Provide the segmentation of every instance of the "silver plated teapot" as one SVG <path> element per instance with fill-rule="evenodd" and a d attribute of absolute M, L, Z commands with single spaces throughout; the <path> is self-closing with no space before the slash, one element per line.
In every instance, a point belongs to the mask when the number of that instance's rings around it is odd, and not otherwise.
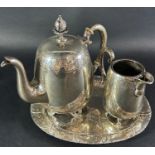
<path fill-rule="evenodd" d="M 17 74 L 17 87 L 19 96 L 25 101 L 31 103 L 48 103 L 48 104 L 53 112 L 62 113 L 67 113 L 76 111 L 83 108 L 88 102 L 92 92 L 93 86 L 93 74 L 99 66 L 101 67 L 102 58 L 105 52 L 109 52 L 109 51 L 106 45 L 107 43 L 107 34 L 103 25 L 97 24 L 90 28 L 86 28 L 84 33 L 84 37 L 78 37 L 71 35 L 67 34 L 68 31 L 66 22 L 59 16 L 55 23 L 54 31 L 55 35 L 49 38 L 40 45 L 37 50 L 36 55 L 35 62 L 34 77 L 31 82 L 28 81 L 26 73 L 22 63 L 17 59 L 13 57 L 5 57 L 5 60 L 1 63 L 1 67 L 11 64 L 15 67 Z M 95 31 L 99 31 L 101 35 L 101 46 L 100 51 L 93 65 L 88 50 L 88 45 L 92 43 L 90 39 L 91 35 L 93 35 Z M 112 58 L 114 57 L 112 54 Z"/>

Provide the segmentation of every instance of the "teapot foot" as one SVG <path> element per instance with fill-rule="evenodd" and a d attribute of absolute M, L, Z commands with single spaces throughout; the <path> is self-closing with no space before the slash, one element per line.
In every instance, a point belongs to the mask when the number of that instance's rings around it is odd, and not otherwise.
<path fill-rule="evenodd" d="M 48 108 L 47 110 L 47 115 L 51 120 L 55 126 L 57 126 L 61 128 L 65 128 L 69 127 L 74 126 L 77 124 L 81 123 L 83 119 L 82 110 L 82 109 L 77 111 L 73 113 L 68 113 L 64 114 L 58 113 L 53 113 L 51 116 L 51 113 L 48 113 Z"/>

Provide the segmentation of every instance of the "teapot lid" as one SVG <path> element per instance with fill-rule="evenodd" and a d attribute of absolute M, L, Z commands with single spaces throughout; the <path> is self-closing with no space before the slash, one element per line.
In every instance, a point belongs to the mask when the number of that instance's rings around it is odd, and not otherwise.
<path fill-rule="evenodd" d="M 52 36 L 41 43 L 37 49 L 38 54 L 45 53 L 55 53 L 56 51 L 60 53 L 61 52 L 63 53 L 65 51 L 73 51 L 77 53 L 84 51 L 87 51 L 87 46 L 84 41 L 82 37 L 78 37 L 73 35 L 67 34 L 68 30 L 66 21 L 63 19 L 61 15 L 60 14 L 55 22 L 53 31 L 55 35 L 53 36 Z"/>

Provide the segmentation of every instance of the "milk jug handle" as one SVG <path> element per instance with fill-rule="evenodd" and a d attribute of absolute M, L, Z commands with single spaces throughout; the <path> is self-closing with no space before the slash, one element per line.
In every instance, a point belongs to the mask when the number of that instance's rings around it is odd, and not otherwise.
<path fill-rule="evenodd" d="M 110 58 L 109 60 L 112 61 L 115 57 L 114 52 L 110 49 L 107 47 L 107 34 L 106 30 L 104 26 L 100 24 L 97 24 L 95 25 L 90 28 L 87 27 L 85 30 L 84 34 L 85 40 L 86 38 L 85 42 L 86 44 L 90 44 L 93 42 L 90 39 L 91 35 L 94 35 L 94 32 L 97 31 L 99 32 L 101 40 L 100 47 L 100 51 L 98 55 L 97 56 L 97 57 L 94 62 L 94 72 L 100 67 L 102 77 L 105 77 L 106 75 L 103 59 L 104 55 L 105 54 L 107 53 L 108 54 Z"/>

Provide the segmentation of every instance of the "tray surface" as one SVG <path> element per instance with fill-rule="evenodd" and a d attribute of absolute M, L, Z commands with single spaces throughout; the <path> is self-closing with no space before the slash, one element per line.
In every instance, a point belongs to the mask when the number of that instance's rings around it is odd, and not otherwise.
<path fill-rule="evenodd" d="M 103 85 L 101 82 L 101 78 L 97 76 L 96 76 L 94 81 L 94 92 L 90 101 L 88 105 L 84 110 L 80 116 L 73 124 L 74 125 L 62 126 L 55 123 L 55 119 L 53 119 L 48 115 L 47 108 L 47 103 L 37 103 L 31 104 L 31 116 L 36 125 L 42 130 L 46 133 L 57 138 L 68 141 L 77 143 L 92 144 L 100 144 L 111 143 L 125 140 L 135 136 L 141 133 L 147 126 L 150 120 L 152 114 L 150 106 L 148 101 L 145 96 L 143 102 L 143 106 L 144 105 L 142 110 L 138 116 L 134 119 L 120 122 L 111 117 L 107 117 L 107 115 L 103 107 L 104 103 L 103 92 Z"/>

